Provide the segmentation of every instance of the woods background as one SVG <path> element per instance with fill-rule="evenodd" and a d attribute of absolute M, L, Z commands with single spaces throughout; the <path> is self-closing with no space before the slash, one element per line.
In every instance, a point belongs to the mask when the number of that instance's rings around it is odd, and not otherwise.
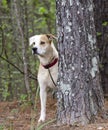
<path fill-rule="evenodd" d="M 42 1 L 34 0 L 4 0 L 0 1 L 0 100 L 4 100 L 19 99 L 24 100 L 31 95 L 34 97 L 38 84 L 37 86 L 37 81 L 36 79 L 38 62 L 36 57 L 33 57 L 33 56 L 31 52 L 31 48 L 29 46 L 29 42 L 28 40 L 30 36 L 37 34 L 47 33 L 51 33 L 55 34 L 55 4 L 54 0 L 52 1 L 47 1 L 47 0 L 40 2 Z"/>
<path fill-rule="evenodd" d="M 56 9 L 54 0 L 43 0 L 45 1 L 39 0 L 1 0 L 0 3 L 0 101 L 18 99 L 22 101 L 28 99 L 26 98 L 32 99 L 30 98 L 34 99 L 38 85 L 36 78 L 38 65 L 38 61 L 36 57 L 33 57 L 32 52 L 31 54 L 31 49 L 29 46 L 28 38 L 33 35 L 38 34 L 47 33 L 51 33 L 56 35 L 56 13 L 55 9 Z M 108 86 L 107 88 L 108 82 L 108 45 L 107 40 L 108 42 L 108 4 L 107 0 L 94 0 L 95 19 L 95 23 L 97 32 L 97 37 L 98 49 L 100 56 L 100 67 L 102 82 L 103 87 L 105 96 L 107 96 L 108 92 Z"/>

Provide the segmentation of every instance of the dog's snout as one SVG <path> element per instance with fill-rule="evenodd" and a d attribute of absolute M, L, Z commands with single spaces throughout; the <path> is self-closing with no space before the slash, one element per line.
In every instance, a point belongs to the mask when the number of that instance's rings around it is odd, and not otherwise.
<path fill-rule="evenodd" d="M 37 48 L 35 46 L 33 49 L 32 47 L 33 54 L 37 54 Z"/>
<path fill-rule="evenodd" d="M 37 48 L 35 47 L 36 48 L 32 48 L 33 51 L 37 51 Z"/>

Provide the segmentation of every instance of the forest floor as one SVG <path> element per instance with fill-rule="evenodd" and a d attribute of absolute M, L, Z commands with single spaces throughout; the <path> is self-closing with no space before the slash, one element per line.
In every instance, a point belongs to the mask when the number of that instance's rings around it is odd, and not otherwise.
<path fill-rule="evenodd" d="M 27 103 L 22 104 L 18 101 L 8 102 L 0 102 L 0 130 L 108 130 L 108 120 L 100 118 L 94 123 L 96 124 L 91 124 L 84 126 L 72 126 L 74 127 L 66 126 L 60 126 L 62 127 L 57 126 L 55 121 L 56 109 L 56 101 L 51 97 L 53 96 L 49 95 L 47 103 L 47 118 L 45 123 L 40 125 L 41 126 L 37 125 L 37 121 L 39 117 L 40 109 L 40 104 L 39 100 L 37 103 L 37 107 L 36 111 L 33 111 L 32 106 Z M 108 100 L 105 100 L 105 108 L 107 112 L 108 110 Z"/>

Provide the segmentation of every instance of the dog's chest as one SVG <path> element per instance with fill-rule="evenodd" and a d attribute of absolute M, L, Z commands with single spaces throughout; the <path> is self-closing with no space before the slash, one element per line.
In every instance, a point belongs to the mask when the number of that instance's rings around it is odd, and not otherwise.
<path fill-rule="evenodd" d="M 46 87 L 55 87 L 55 86 L 52 80 L 53 77 L 53 79 L 55 83 L 57 82 L 57 78 L 58 78 L 58 64 L 55 65 L 53 67 L 49 68 L 49 71 L 48 71 L 48 69 L 43 68 L 43 66 L 40 65 L 40 67 L 39 67 L 39 71 L 38 71 L 38 81 L 40 85 L 43 84 L 43 86 L 46 86 Z M 50 74 L 49 74 L 49 71 L 50 71 Z M 52 77 L 52 78 L 51 77 Z"/>

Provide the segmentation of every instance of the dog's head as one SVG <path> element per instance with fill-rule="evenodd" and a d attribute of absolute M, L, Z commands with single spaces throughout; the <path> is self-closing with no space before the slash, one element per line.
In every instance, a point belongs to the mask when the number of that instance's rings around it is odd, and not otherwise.
<path fill-rule="evenodd" d="M 44 56 L 49 50 L 50 52 L 51 46 L 53 39 L 57 39 L 56 38 L 54 35 L 50 34 L 45 34 L 41 35 L 36 35 L 29 38 L 30 47 L 32 45 L 33 46 L 32 49 L 32 53 L 35 54 L 39 55 L 40 56 Z"/>

